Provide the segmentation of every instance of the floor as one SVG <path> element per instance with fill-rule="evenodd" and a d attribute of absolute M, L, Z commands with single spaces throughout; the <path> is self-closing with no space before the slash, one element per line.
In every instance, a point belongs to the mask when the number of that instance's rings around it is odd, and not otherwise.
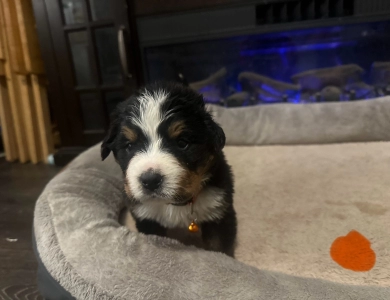
<path fill-rule="evenodd" d="M 41 299 L 37 292 L 35 278 L 36 264 L 31 242 L 31 234 L 34 205 L 37 198 L 48 181 L 59 172 L 60 168 L 52 166 L 12 163 L 7 162 L 2 158 L 0 158 L 0 299 Z"/>

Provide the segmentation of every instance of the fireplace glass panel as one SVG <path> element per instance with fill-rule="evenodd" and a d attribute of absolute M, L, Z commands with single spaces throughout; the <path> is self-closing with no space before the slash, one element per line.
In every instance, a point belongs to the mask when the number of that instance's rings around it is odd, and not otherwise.
<path fill-rule="evenodd" d="M 207 102 L 228 106 L 241 106 L 274 103 L 300 103 L 334 101 L 349 101 L 375 98 L 390 94 L 390 21 L 383 21 L 348 25 L 284 31 L 167 45 L 150 47 L 144 49 L 147 78 L 150 82 L 158 80 L 171 80 L 182 81 L 203 94 Z"/>

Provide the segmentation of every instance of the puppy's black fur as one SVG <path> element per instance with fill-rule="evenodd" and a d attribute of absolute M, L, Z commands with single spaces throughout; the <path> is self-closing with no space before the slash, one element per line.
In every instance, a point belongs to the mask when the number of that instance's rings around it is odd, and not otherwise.
<path fill-rule="evenodd" d="M 148 205 L 154 201 L 161 201 L 168 205 L 175 205 L 171 208 L 174 213 L 184 207 L 189 201 L 194 200 L 194 210 L 201 205 L 198 201 L 215 201 L 206 197 L 198 199 L 209 190 L 218 191 L 218 195 L 222 195 L 218 201 L 218 207 L 212 209 L 200 210 L 198 217 L 204 243 L 206 249 L 222 252 L 233 257 L 236 234 L 236 218 L 233 206 L 233 180 L 231 170 L 222 152 L 225 142 L 225 136 L 223 130 L 213 120 L 211 116 L 206 110 L 202 96 L 190 89 L 181 85 L 165 83 L 160 83 L 147 86 L 119 105 L 115 111 L 112 123 L 101 147 L 101 153 L 103 161 L 112 151 L 124 174 L 125 187 L 129 208 L 136 221 L 137 229 L 146 234 L 153 234 L 162 236 L 166 234 L 168 223 L 170 228 L 174 225 L 166 214 L 153 211 L 153 215 L 158 217 L 144 217 L 150 215 L 148 209 L 156 209 Z M 158 151 L 170 156 L 175 163 L 172 168 L 181 174 L 174 193 L 164 191 L 170 187 L 164 187 L 165 181 L 169 183 L 170 170 L 166 175 L 161 170 L 162 184 L 155 190 L 151 191 L 144 188 L 139 188 L 138 175 L 134 177 L 132 172 L 144 172 L 152 170 L 138 167 L 142 162 L 140 157 L 150 149 L 152 143 L 157 143 L 149 132 L 139 126 L 147 122 L 156 123 L 155 119 L 150 112 L 156 106 L 145 104 L 147 100 L 159 104 L 158 108 L 162 117 L 156 129 L 159 138 Z M 156 170 L 152 172 L 160 172 L 158 165 L 160 161 L 156 159 Z M 139 160 L 136 167 L 131 163 L 135 160 Z M 178 222 L 178 227 L 183 227 L 183 222 Z M 159 102 L 155 100 L 163 94 Z M 201 204 L 207 207 L 207 202 Z"/>

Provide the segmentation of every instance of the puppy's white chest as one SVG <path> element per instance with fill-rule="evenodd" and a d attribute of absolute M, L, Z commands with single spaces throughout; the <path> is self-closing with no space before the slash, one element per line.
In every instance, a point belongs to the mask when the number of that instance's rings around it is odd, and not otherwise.
<path fill-rule="evenodd" d="M 176 206 L 168 204 L 164 201 L 152 199 L 143 202 L 134 206 L 132 210 L 136 217 L 143 219 L 147 219 L 156 221 L 166 228 L 187 227 L 193 218 L 197 218 L 198 223 L 220 219 L 223 215 L 223 200 L 224 194 L 222 190 L 214 187 L 205 188 L 198 196 L 193 206 L 193 215 L 191 215 L 191 210 L 190 205 L 182 206 Z"/>

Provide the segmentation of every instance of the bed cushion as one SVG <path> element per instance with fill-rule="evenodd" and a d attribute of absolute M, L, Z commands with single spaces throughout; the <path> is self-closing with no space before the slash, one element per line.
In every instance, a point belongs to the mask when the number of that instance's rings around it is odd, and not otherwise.
<path fill-rule="evenodd" d="M 226 147 L 226 153 L 228 160 L 233 166 L 236 182 L 236 207 L 238 219 L 238 246 L 236 256 L 238 260 L 261 269 L 276 271 L 292 275 L 330 280 L 335 282 L 360 285 L 390 286 L 390 230 L 390 142 L 297 146 L 236 147 Z"/>
<path fill-rule="evenodd" d="M 119 213 L 123 207 L 121 174 L 112 157 L 103 163 L 99 159 L 99 145 L 83 154 L 49 183 L 37 202 L 34 219 L 34 229 L 39 259 L 56 282 L 77 299 L 390 299 L 390 287 L 388 275 L 389 261 L 386 255 L 389 243 L 389 191 L 388 184 L 390 143 L 370 143 L 345 145 L 270 147 L 226 147 L 226 154 L 233 167 L 237 183 L 236 202 L 239 224 L 237 261 L 222 254 L 185 246 L 174 240 L 136 233 L 118 223 Z M 374 267 L 364 273 L 346 269 L 332 259 L 329 250 L 333 242 L 353 229 L 367 239 L 376 256 Z"/>
<path fill-rule="evenodd" d="M 209 109 L 213 114 L 217 122 L 221 124 L 226 134 L 228 145 L 290 145 L 340 143 L 351 142 L 386 141 L 390 141 L 390 96 L 380 98 L 367 100 L 343 102 L 329 102 L 306 104 L 279 104 L 232 108 L 227 108 L 213 105 L 209 105 Z"/>

